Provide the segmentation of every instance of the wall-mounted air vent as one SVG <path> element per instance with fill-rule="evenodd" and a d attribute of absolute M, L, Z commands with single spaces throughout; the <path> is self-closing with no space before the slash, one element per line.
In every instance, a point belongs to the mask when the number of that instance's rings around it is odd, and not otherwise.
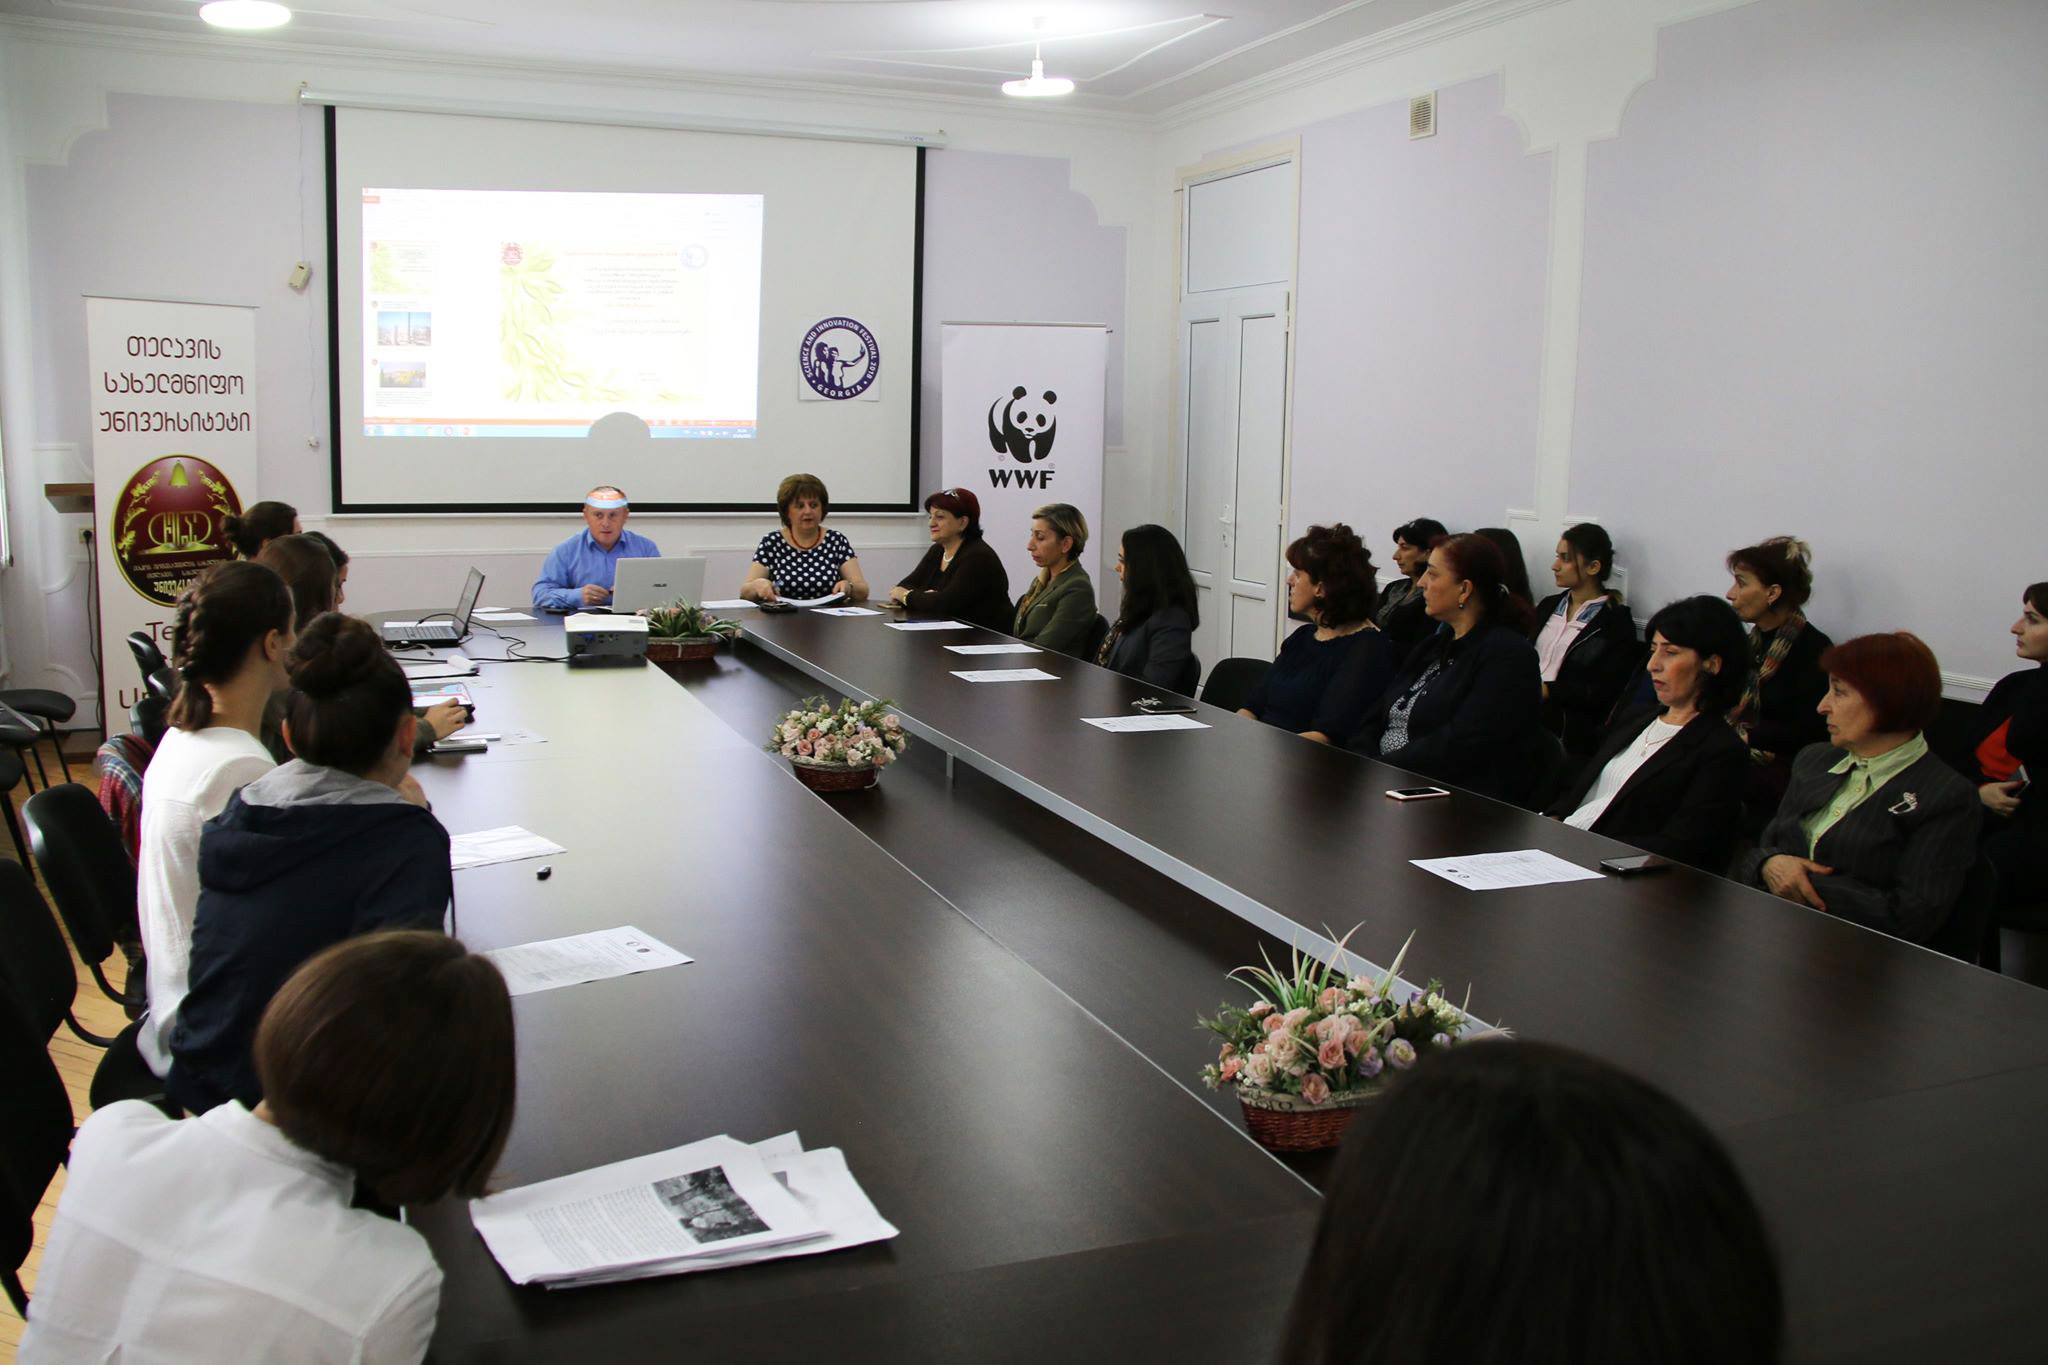
<path fill-rule="evenodd" d="M 1409 114 L 1409 135 L 1412 140 L 1434 136 L 1436 132 L 1436 92 L 1411 99 Z"/>

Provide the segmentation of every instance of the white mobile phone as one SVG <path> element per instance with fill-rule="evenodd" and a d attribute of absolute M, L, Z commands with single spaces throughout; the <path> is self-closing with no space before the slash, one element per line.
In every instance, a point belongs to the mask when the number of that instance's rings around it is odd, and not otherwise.
<path fill-rule="evenodd" d="M 1424 800 L 1447 797 L 1451 794 L 1447 789 L 1436 787 L 1413 787 L 1409 788 L 1388 789 L 1385 794 L 1388 798 L 1402 802 Z"/>

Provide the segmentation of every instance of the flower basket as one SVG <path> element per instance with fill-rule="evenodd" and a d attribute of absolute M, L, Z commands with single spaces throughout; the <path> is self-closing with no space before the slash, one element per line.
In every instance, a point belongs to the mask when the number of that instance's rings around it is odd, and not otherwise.
<path fill-rule="evenodd" d="M 698 662 L 712 657 L 721 642 L 721 635 L 704 635 L 669 638 L 650 638 L 646 655 L 650 662 L 665 663 Z"/>
<path fill-rule="evenodd" d="M 1374 1085 L 1335 1095 L 1321 1104 L 1311 1104 L 1294 1095 L 1239 1086 L 1237 1093 L 1250 1136 L 1268 1150 L 1293 1152 L 1325 1149 L 1339 1144 L 1358 1110 L 1380 1097 L 1382 1087 Z"/>
<path fill-rule="evenodd" d="M 880 766 L 872 764 L 857 766 L 842 763 L 822 762 L 794 756 L 789 760 L 797 779 L 812 791 L 823 793 L 835 793 L 862 790 L 875 786 L 879 780 Z"/>
<path fill-rule="evenodd" d="M 1202 1069 L 1202 1079 L 1213 1089 L 1232 1088 L 1238 1097 L 1252 1138 L 1273 1151 L 1309 1151 L 1337 1145 L 1359 1109 L 1380 1096 L 1386 1079 L 1413 1066 L 1429 1053 L 1454 1046 L 1471 1021 L 1463 1008 L 1446 1001 L 1436 980 L 1399 1002 L 1393 995 L 1407 949 L 1406 944 L 1380 978 L 1352 977 L 1295 952 L 1290 972 L 1283 973 L 1271 965 L 1234 969 L 1256 996 L 1248 1006 L 1228 1006 L 1197 1023 L 1223 1040 L 1217 1061 Z"/>
<path fill-rule="evenodd" d="M 876 785 L 880 769 L 895 761 L 909 743 L 900 718 L 888 712 L 888 701 L 830 703 L 814 696 L 776 722 L 765 748 L 788 759 L 797 778 L 813 791 L 827 793 L 863 790 Z"/>

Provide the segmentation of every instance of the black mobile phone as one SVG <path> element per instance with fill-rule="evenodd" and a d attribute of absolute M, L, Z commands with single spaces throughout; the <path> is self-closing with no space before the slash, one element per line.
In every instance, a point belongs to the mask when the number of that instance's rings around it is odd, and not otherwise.
<path fill-rule="evenodd" d="M 480 739 L 466 739 L 459 736 L 452 736 L 437 742 L 431 746 L 429 752 L 436 755 L 482 753 L 488 750 L 488 742 Z"/>
<path fill-rule="evenodd" d="M 1621 875 L 1628 875 L 1665 869 L 1672 865 L 1669 859 L 1653 854 L 1604 859 L 1598 864 L 1602 869 Z"/>
<path fill-rule="evenodd" d="M 1403 802 L 1449 797 L 1450 793 L 1447 789 L 1426 786 L 1408 788 L 1390 789 L 1385 792 L 1386 797 Z"/>
<path fill-rule="evenodd" d="M 1197 708 L 1193 703 L 1177 698 L 1165 698 L 1147 697 L 1136 700 L 1134 708 L 1145 715 L 1191 715 L 1196 713 Z"/>
<path fill-rule="evenodd" d="M 787 614 L 794 613 L 799 609 L 788 603 L 780 601 L 760 603 L 758 608 L 762 613 L 777 614 Z"/>

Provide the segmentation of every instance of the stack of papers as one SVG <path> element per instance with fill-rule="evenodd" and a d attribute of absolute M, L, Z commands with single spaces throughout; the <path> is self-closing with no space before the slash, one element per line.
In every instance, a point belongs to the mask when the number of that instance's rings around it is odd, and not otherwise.
<path fill-rule="evenodd" d="M 862 1245 L 898 1235 L 862 1192 L 837 1148 L 805 1152 L 796 1133 L 749 1145 L 723 1135 L 651 1155 L 493 1195 L 470 1203 L 473 1225 L 513 1283 L 567 1288 L 723 1268 Z"/>
<path fill-rule="evenodd" d="M 537 618 L 525 612 L 516 609 L 496 608 L 479 608 L 473 613 L 472 620 L 481 621 L 494 624 L 534 622 Z"/>
<path fill-rule="evenodd" d="M 718 610 L 733 610 L 755 608 L 759 604 L 743 599 L 725 599 L 723 600 L 708 600 L 699 604 L 703 609 Z"/>
<path fill-rule="evenodd" d="M 456 870 L 550 855 L 565 852 L 563 846 L 516 825 L 511 825 L 451 836 L 451 869 Z"/>

